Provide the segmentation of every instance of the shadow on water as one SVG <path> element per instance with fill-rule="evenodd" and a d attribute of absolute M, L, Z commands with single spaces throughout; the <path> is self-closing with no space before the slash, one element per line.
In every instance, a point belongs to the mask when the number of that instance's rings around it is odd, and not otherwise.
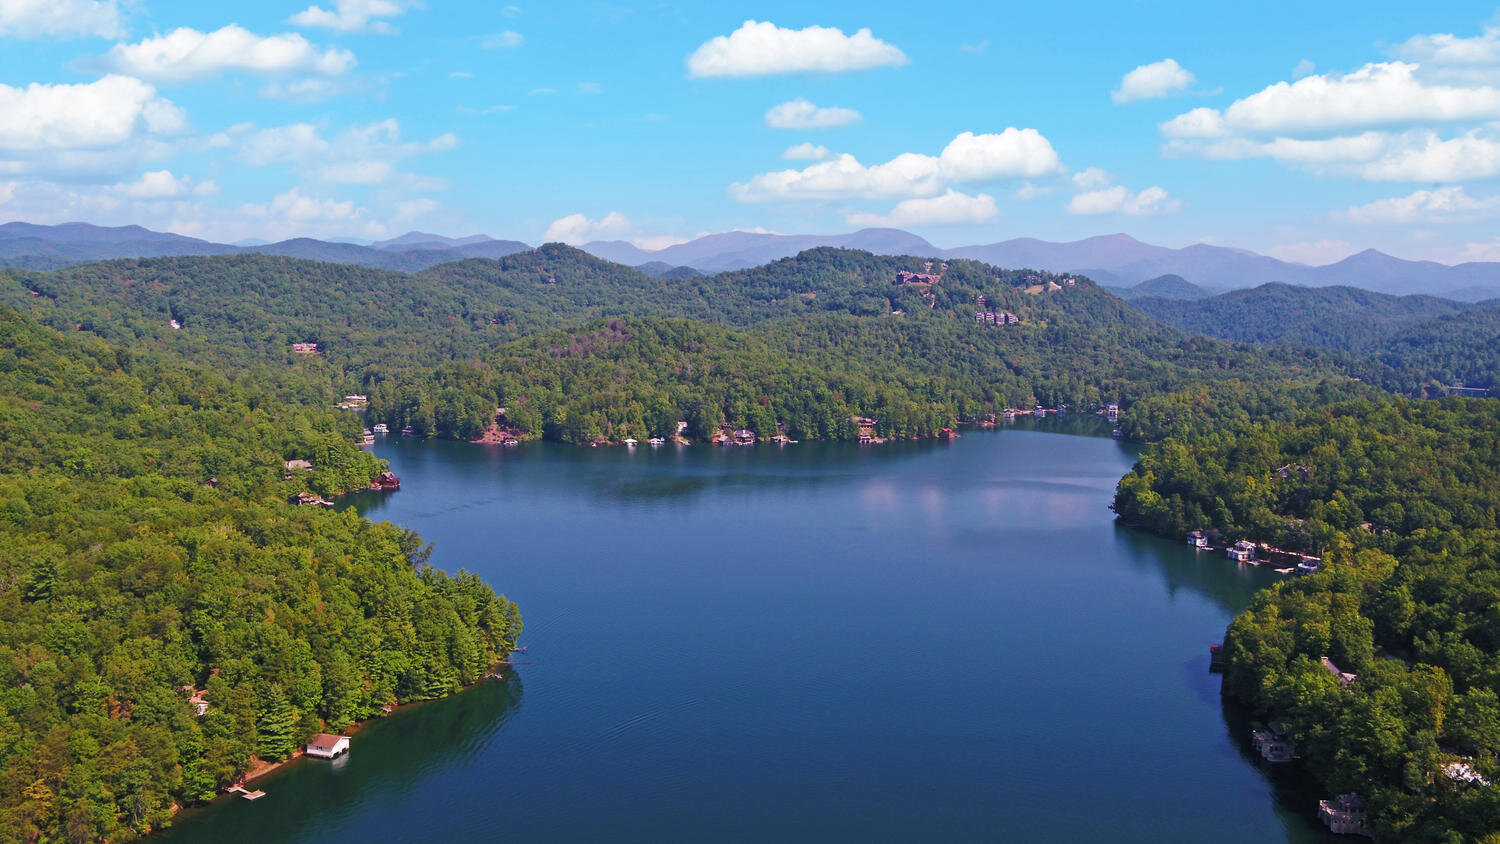
<path fill-rule="evenodd" d="M 156 840 L 191 840 L 223 842 L 318 840 L 335 828 L 344 836 L 370 822 L 367 816 L 372 807 L 405 802 L 437 772 L 464 770 L 520 708 L 524 689 L 519 675 L 511 671 L 505 679 L 485 681 L 450 697 L 401 708 L 391 715 L 370 722 L 356 732 L 349 755 L 332 762 L 303 758 L 270 775 L 254 781 L 254 786 L 267 794 L 254 803 L 226 796 L 204 807 L 189 810 Z M 376 840 L 383 837 L 379 829 L 369 829 L 363 840 Z"/>

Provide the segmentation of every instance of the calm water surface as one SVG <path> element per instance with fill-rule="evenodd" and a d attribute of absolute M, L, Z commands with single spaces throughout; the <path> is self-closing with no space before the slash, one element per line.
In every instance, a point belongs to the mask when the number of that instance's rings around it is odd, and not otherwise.
<path fill-rule="evenodd" d="M 583 449 L 544 445 L 505 449 L 393 438 L 375 447 L 404 481 L 400 493 L 358 496 L 361 513 L 414 528 L 435 545 L 434 565 L 474 570 L 521 605 L 526 625 L 515 678 L 401 711 L 360 731 L 345 765 L 303 761 L 257 784 L 269 794 L 259 802 L 223 801 L 186 815 L 164 838 L 175 841 L 917 841 L 922 840 L 1305 841 L 1320 833 L 1232 737 L 1206 655 L 1233 613 L 1275 575 L 1116 527 L 1106 506 L 1135 452 L 1106 438 L 1041 431 L 1023 429 L 969 434 L 952 443 Z"/>

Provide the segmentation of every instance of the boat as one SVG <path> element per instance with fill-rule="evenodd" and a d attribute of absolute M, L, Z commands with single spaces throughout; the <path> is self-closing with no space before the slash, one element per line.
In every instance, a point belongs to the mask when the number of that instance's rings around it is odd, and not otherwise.
<path fill-rule="evenodd" d="M 376 423 L 372 429 L 373 433 L 378 434 L 389 434 L 389 428 L 386 423 Z"/>
<path fill-rule="evenodd" d="M 406 425 L 401 432 L 402 436 L 409 437 L 416 437 L 416 432 L 412 425 Z"/>

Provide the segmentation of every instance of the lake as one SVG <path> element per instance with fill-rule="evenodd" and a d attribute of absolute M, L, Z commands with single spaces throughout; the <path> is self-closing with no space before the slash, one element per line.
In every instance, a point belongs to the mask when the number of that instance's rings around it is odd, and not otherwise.
<path fill-rule="evenodd" d="M 519 603 L 526 622 L 514 677 L 400 711 L 359 731 L 345 763 L 303 760 L 257 783 L 268 795 L 255 803 L 227 799 L 187 814 L 162 838 L 177 841 L 915 841 L 919 840 L 1304 841 L 1322 838 L 1295 787 L 1276 783 L 1240 739 L 1248 728 L 1223 709 L 1207 655 L 1234 613 L 1277 575 L 1116 526 L 1106 505 L 1137 452 L 1104 436 L 1091 418 L 1033 422 L 944 442 L 584 449 L 537 443 L 509 449 L 387 437 L 374 448 L 404 481 L 399 493 L 355 495 L 349 507 L 416 529 L 436 547 L 431 562 L 449 571 L 467 567 Z"/>

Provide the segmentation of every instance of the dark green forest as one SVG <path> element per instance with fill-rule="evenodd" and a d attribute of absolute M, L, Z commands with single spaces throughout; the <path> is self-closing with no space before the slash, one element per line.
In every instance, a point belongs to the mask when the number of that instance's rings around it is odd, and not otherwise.
<path fill-rule="evenodd" d="M 1441 395 L 1445 385 L 1485 388 L 1500 386 L 1500 302 L 1473 304 L 1424 295 L 1395 296 L 1349 287 L 1305 287 L 1274 283 L 1193 301 L 1150 297 L 1133 299 L 1132 306 L 1168 325 L 1233 341 L 1312 347 L 1369 359 L 1384 366 L 1368 373 L 1384 386 L 1404 393 Z"/>
<path fill-rule="evenodd" d="M 770 436 L 779 422 L 795 437 L 853 438 L 850 415 L 878 418 L 885 436 L 921 436 L 1012 407 L 1065 405 L 1085 410 L 1225 378 L 1269 380 L 1313 374 L 1371 375 L 1372 367 L 1310 350 L 1265 349 L 1211 340 L 1163 327 L 1087 281 L 953 260 L 934 286 L 895 284 L 898 271 L 923 271 L 921 259 L 824 248 L 748 270 L 682 279 L 657 278 L 554 244 L 497 260 L 468 260 L 410 275 L 266 256 L 194 257 L 102 262 L 37 275 L 15 271 L 3 295 L 48 324 L 217 365 L 297 367 L 337 391 L 371 395 L 371 420 L 439 437 L 473 439 L 506 407 L 505 425 L 521 435 L 575 442 L 671 434 L 677 421 L 691 421 L 698 436 L 725 423 Z M 975 323 L 979 296 L 989 310 L 1016 314 L 1020 323 L 1004 327 Z M 294 342 L 317 342 L 323 353 L 314 357 L 291 353 Z M 623 333 L 607 327 L 622 318 L 635 328 Z"/>
<path fill-rule="evenodd" d="M 1132 409 L 1138 429 L 1167 434 L 1120 483 L 1115 505 L 1121 517 L 1172 537 L 1191 529 L 1208 529 L 1322 557 L 1323 571 L 1283 582 L 1259 595 L 1227 631 L 1225 693 L 1268 722 L 1278 721 L 1296 742 L 1304 764 L 1330 794 L 1354 791 L 1369 797 L 1379 836 L 1406 841 L 1475 840 L 1500 830 L 1500 799 L 1494 790 L 1445 777 L 1444 765 L 1465 760 L 1493 782 L 1500 775 L 1500 563 L 1500 402 L 1488 399 L 1407 400 L 1369 391 L 1327 391 L 1318 402 L 1305 392 L 1259 386 L 1221 397 L 1195 390 Z M 1322 664 L 1324 657 L 1358 678 L 1346 686 Z"/>
<path fill-rule="evenodd" d="M 330 495 L 365 485 L 384 465 L 351 445 L 360 425 L 352 416 L 297 398 L 310 389 L 299 374 L 265 369 L 217 370 L 108 344 L 83 332 L 59 333 L 0 305 L 0 720 L 0 840 L 125 840 L 161 827 L 176 807 L 209 799 L 259 760 L 282 759 L 314 732 L 339 729 L 399 702 L 439 696 L 476 681 L 509 652 L 521 625 L 515 607 L 471 574 L 449 577 L 425 564 L 427 550 L 417 536 L 349 514 L 284 503 L 298 490 Z M 286 459 L 309 459 L 315 468 L 288 478 L 282 467 Z M 199 718 L 188 698 L 196 690 L 209 706 Z"/>

